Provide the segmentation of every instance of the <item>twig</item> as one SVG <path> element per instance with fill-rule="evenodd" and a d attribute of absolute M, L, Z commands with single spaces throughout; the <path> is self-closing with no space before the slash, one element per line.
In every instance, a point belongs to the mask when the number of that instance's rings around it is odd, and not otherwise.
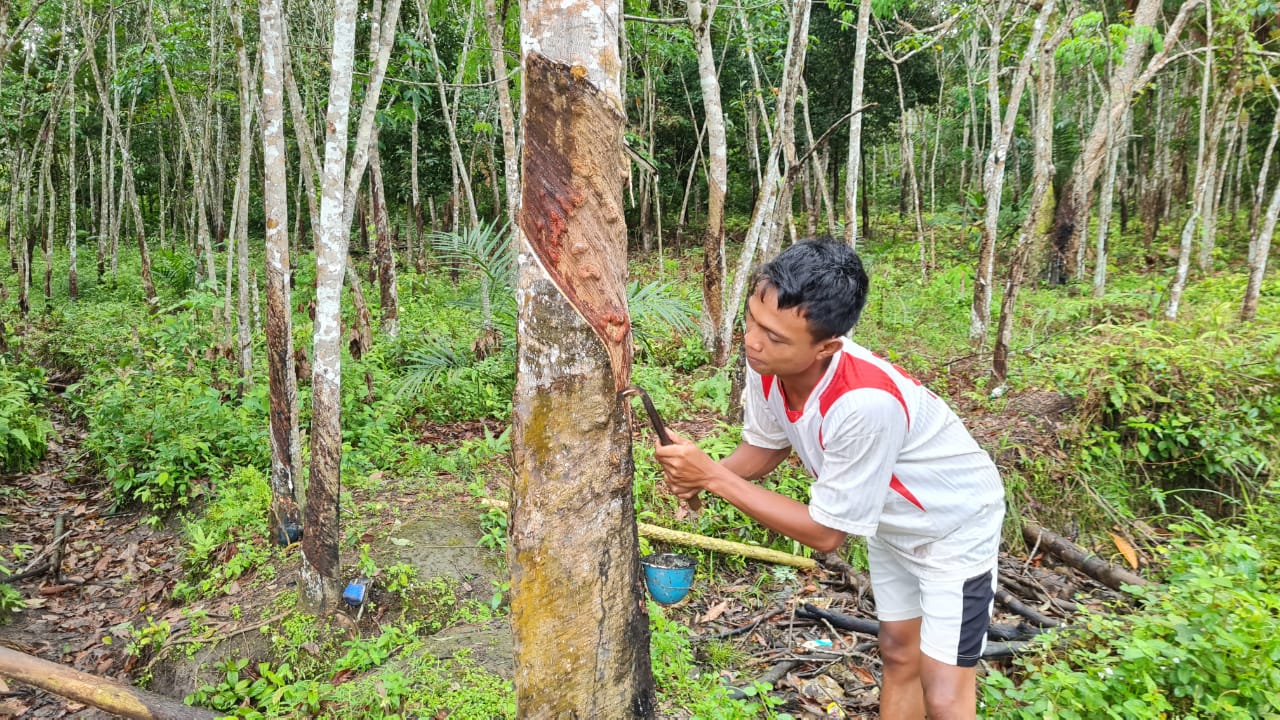
<path fill-rule="evenodd" d="M 34 556 L 22 574 L 30 572 L 32 568 L 55 548 L 60 546 L 62 541 L 74 531 L 66 531 L 57 537 L 49 544 Z"/>

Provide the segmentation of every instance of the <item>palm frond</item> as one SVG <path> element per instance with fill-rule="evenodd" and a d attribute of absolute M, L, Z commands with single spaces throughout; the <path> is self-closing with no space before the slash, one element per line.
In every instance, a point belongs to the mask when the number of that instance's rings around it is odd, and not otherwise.
<path fill-rule="evenodd" d="M 402 398 L 417 392 L 424 384 L 435 383 L 457 369 L 471 365 L 473 360 L 470 354 L 446 342 L 431 344 L 425 344 L 419 349 L 405 353 L 404 374 L 397 384 L 396 396 Z"/>
<path fill-rule="evenodd" d="M 696 328 L 694 317 L 696 309 L 692 303 L 680 297 L 673 292 L 671 284 L 655 281 L 643 285 L 633 280 L 628 286 L 628 304 L 635 341 L 649 348 L 653 340 L 660 337 L 668 337 L 673 333 L 693 332 Z"/>
<path fill-rule="evenodd" d="M 495 285 L 511 287 L 514 283 L 514 256 L 507 224 L 499 225 L 495 222 L 488 222 L 457 232 L 434 232 L 428 237 L 434 252 L 440 258 L 480 272 Z"/>

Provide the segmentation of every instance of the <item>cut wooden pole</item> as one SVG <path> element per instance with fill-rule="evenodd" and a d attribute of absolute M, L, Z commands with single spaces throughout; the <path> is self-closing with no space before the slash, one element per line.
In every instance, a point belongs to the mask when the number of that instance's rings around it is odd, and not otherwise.
<path fill-rule="evenodd" d="M 650 539 L 688 547 L 692 547 L 724 553 L 775 564 L 786 565 L 804 569 L 815 569 L 819 566 L 815 560 L 766 548 L 675 530 L 644 523 L 637 523 L 639 535 Z M 493 499 L 480 499 L 483 504 L 507 511 L 509 505 L 504 501 Z"/>
<path fill-rule="evenodd" d="M 80 703 L 87 704 L 123 717 L 139 720 L 213 720 L 220 715 L 211 710 L 186 705 L 177 700 L 139 689 L 116 681 L 95 676 L 4 647 L 0 647 L 0 675 L 34 686 Z"/>
<path fill-rule="evenodd" d="M 1029 546 L 1036 546 L 1052 554 L 1067 564 L 1115 590 L 1121 590 L 1123 585 L 1148 586 L 1152 583 L 1141 576 L 1107 562 L 1067 539 L 1042 527 L 1032 521 L 1024 520 L 1022 530 L 1024 539 Z"/>

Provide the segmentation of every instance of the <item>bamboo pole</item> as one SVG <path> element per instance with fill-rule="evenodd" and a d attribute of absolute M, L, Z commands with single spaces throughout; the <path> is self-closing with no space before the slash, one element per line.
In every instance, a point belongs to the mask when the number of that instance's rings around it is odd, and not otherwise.
<path fill-rule="evenodd" d="M 1115 590 L 1121 590 L 1123 585 L 1144 586 L 1152 585 L 1151 581 L 1122 568 L 1115 566 L 1096 556 L 1067 539 L 1040 526 L 1024 518 L 1022 530 L 1024 539 L 1031 548 L 1037 546 L 1053 555 L 1072 567 Z"/>
<path fill-rule="evenodd" d="M 92 675 L 4 647 L 0 647 L 0 674 L 80 703 L 87 704 L 126 718 L 141 720 L 213 720 L 220 715 L 212 710 L 185 705 L 177 700 L 126 685 L 117 681 Z"/>
<path fill-rule="evenodd" d="M 645 523 L 637 523 L 639 535 L 653 540 L 729 554 L 770 563 L 790 566 L 805 569 L 815 569 L 819 566 L 815 560 L 766 548 L 671 529 Z M 482 498 L 481 503 L 507 511 L 508 504 L 501 500 Z"/>

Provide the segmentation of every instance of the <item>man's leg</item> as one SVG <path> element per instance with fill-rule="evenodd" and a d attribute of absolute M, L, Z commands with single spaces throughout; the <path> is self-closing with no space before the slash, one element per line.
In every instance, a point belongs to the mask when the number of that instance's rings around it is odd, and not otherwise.
<path fill-rule="evenodd" d="M 960 667 L 942 662 L 923 654 L 920 666 L 921 671 L 920 676 L 924 691 L 924 700 L 930 720 L 973 720 L 976 716 L 976 667 Z"/>
<path fill-rule="evenodd" d="M 922 654 L 920 650 L 920 636 L 921 618 L 899 621 L 881 621 L 879 631 L 880 652 L 883 665 L 880 714 L 881 720 L 924 720 L 925 700 L 922 682 Z M 937 663 L 931 659 L 924 657 L 925 661 Z"/>
<path fill-rule="evenodd" d="M 992 569 L 963 581 L 937 582 L 923 581 L 921 594 L 924 613 L 921 630 L 921 654 L 920 673 L 925 703 L 930 720 L 973 720 L 976 716 L 976 665 L 982 653 L 990 620 L 995 588 L 996 572 L 993 560 Z"/>

